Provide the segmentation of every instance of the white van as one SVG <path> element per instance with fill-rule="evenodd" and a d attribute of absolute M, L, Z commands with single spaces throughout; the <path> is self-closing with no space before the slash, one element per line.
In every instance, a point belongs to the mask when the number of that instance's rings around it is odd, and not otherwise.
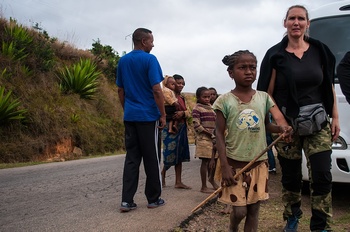
<path fill-rule="evenodd" d="M 338 65 L 340 61 L 344 56 L 347 51 L 350 51 L 350 0 L 345 1 L 338 1 L 321 7 L 309 12 L 311 20 L 310 29 L 310 37 L 320 40 L 328 46 L 336 57 L 336 65 Z M 339 139 L 333 143 L 332 164 L 332 168 L 333 182 L 350 183 L 350 106 L 341 91 L 338 81 L 336 76 L 335 86 L 337 97 L 337 102 L 341 129 Z M 306 167 L 306 160 L 303 155 L 303 166 L 302 171 L 304 180 L 308 181 L 308 171 Z"/>

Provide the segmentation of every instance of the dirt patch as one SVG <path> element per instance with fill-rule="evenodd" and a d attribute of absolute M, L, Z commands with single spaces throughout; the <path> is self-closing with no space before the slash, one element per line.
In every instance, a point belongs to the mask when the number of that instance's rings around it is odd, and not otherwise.
<path fill-rule="evenodd" d="M 229 214 L 224 214 L 220 212 L 226 207 L 214 199 L 213 199 L 192 215 L 181 223 L 177 228 L 174 228 L 173 232 L 190 231 L 227 231 L 229 223 Z M 285 224 L 282 218 L 283 206 L 281 202 L 281 185 L 280 181 L 281 177 L 279 170 L 276 175 L 270 175 L 269 187 L 270 199 L 267 201 L 261 204 L 259 220 L 259 227 L 258 231 L 265 232 L 269 232 L 282 231 Z M 350 184 L 334 184 L 333 189 L 333 223 L 332 227 L 334 231 L 341 232 L 350 232 L 350 209 L 349 205 L 350 199 Z M 303 217 L 300 221 L 299 226 L 299 231 L 309 231 L 310 214 L 310 201 L 309 196 L 306 192 L 302 197 L 302 209 L 304 213 Z M 243 221 L 240 226 L 241 232 L 243 227 Z"/>

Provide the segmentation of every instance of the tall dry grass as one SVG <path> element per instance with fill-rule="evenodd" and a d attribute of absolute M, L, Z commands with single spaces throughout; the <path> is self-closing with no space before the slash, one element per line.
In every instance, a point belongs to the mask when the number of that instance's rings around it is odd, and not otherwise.
<path fill-rule="evenodd" d="M 59 160 L 73 159 L 81 155 L 86 156 L 106 153 L 124 149 L 122 115 L 122 110 L 119 104 L 116 85 L 100 74 L 98 89 L 93 100 L 82 99 L 76 94 L 63 94 L 59 88 L 59 80 L 56 74 L 61 68 L 76 63 L 82 58 L 94 60 L 94 56 L 88 51 L 77 49 L 65 42 L 61 42 L 51 38 L 33 29 L 27 28 L 33 40 L 30 47 L 24 48 L 28 55 L 25 59 L 16 60 L 0 55 L 0 73 L 6 68 L 6 76 L 0 78 L 0 86 L 12 91 L 14 97 L 20 99 L 23 108 L 27 109 L 26 120 L 22 122 L 15 122 L 0 127 L 0 161 L 5 163 L 49 160 L 55 157 Z M 4 18 L 0 18 L 0 43 L 5 40 L 4 32 L 10 23 Z M 73 153 L 74 148 L 79 148 L 81 152 Z"/>

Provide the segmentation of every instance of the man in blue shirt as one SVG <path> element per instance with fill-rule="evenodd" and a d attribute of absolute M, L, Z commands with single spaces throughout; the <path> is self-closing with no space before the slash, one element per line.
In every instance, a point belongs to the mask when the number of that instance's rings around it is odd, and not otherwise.
<path fill-rule="evenodd" d="M 134 50 L 122 57 L 119 61 L 117 69 L 117 82 L 119 99 L 124 111 L 125 138 L 126 156 L 124 166 L 123 179 L 122 202 L 120 208 L 120 212 L 127 212 L 137 207 L 133 199 L 138 187 L 139 173 L 139 167 L 143 158 L 143 160 L 146 177 L 145 193 L 148 203 L 147 208 L 155 208 L 165 204 L 164 200 L 160 198 L 162 190 L 160 174 L 160 162 L 159 129 L 162 129 L 166 123 L 166 117 L 164 105 L 164 98 L 160 84 L 163 80 L 163 76 L 161 68 L 156 57 L 150 53 L 153 47 L 153 38 L 152 31 L 144 28 L 139 28 L 134 31 L 132 38 L 134 46 Z"/>

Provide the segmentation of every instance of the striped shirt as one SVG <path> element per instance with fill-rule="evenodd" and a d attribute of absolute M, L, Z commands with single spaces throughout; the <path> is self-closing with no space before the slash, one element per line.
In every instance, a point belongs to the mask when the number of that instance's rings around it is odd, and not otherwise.
<path fill-rule="evenodd" d="M 206 105 L 199 103 L 197 103 L 193 109 L 192 113 L 194 129 L 199 135 L 203 130 L 207 130 L 209 132 L 213 134 L 215 127 L 215 123 L 216 115 L 214 111 L 211 106 L 212 105 Z"/>

